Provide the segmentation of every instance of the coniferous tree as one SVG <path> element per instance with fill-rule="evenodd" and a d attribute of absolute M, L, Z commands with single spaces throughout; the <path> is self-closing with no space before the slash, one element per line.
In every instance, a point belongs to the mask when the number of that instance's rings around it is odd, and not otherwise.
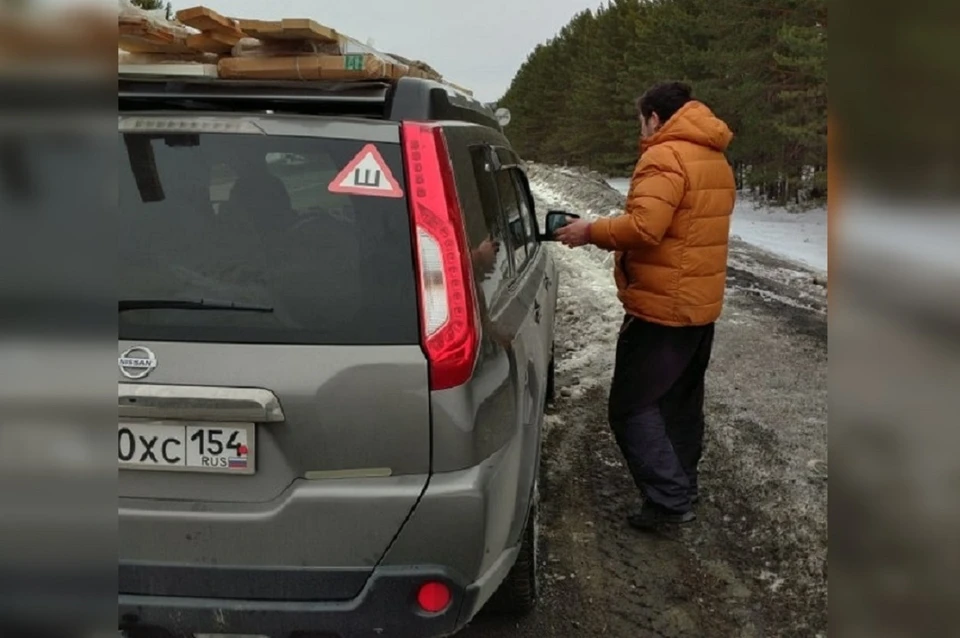
<path fill-rule="evenodd" d="M 163 0 L 130 0 L 135 5 L 146 10 L 156 10 L 165 9 L 165 18 L 171 19 L 173 15 L 172 4 L 169 2 L 164 3 Z"/>
<path fill-rule="evenodd" d="M 610 174 L 626 174 L 637 160 L 639 130 L 634 100 L 650 85 L 665 80 L 684 80 L 694 87 L 695 97 L 707 103 L 736 133 L 728 153 L 740 186 L 779 203 L 822 199 L 826 193 L 827 32 L 825 0 L 768 0 L 762 4 L 747 0 L 609 0 L 596 10 L 578 13 L 554 38 L 533 50 L 499 103 L 511 109 L 514 118 L 507 132 L 524 157 L 542 162 L 583 165 Z"/>

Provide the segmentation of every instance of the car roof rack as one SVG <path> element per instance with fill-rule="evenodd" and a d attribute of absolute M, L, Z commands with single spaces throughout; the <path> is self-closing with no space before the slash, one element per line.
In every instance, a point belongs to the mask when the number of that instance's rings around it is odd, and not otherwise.
<path fill-rule="evenodd" d="M 230 80 L 194 75 L 122 72 L 118 78 L 118 103 L 120 112 L 173 107 L 177 109 L 289 113 L 370 117 L 398 121 L 457 121 L 489 126 L 500 130 L 500 123 L 490 107 L 444 83 L 424 78 L 404 77 L 393 80 L 324 81 L 274 80 Z"/>

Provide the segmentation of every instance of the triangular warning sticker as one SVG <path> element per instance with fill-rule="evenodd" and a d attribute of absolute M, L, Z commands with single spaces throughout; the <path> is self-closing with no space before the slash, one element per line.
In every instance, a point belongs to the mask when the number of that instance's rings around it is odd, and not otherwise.
<path fill-rule="evenodd" d="M 361 150 L 333 180 L 328 187 L 329 191 L 335 193 L 379 197 L 399 198 L 404 196 L 400 185 L 393 175 L 379 151 L 374 144 L 367 144 Z"/>

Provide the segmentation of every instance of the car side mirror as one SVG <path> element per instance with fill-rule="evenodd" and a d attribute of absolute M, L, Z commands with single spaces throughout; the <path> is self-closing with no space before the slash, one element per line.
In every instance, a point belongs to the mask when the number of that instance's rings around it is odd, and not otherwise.
<path fill-rule="evenodd" d="M 564 212 L 566 211 L 548 211 L 546 218 L 546 231 L 540 237 L 541 241 L 556 241 L 555 235 L 556 231 L 575 220 L 580 218 L 580 215 Z"/>

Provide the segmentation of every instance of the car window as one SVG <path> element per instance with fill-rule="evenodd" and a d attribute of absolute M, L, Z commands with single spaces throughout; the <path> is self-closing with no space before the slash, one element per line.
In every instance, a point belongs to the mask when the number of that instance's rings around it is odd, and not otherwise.
<path fill-rule="evenodd" d="M 537 228 L 535 214 L 533 207 L 533 201 L 525 179 L 519 169 L 514 168 L 510 170 L 513 177 L 521 211 L 521 216 L 523 223 L 527 246 L 527 253 L 531 256 L 538 247 L 537 236 Z"/>
<path fill-rule="evenodd" d="M 523 214 L 515 184 L 513 178 L 508 170 L 501 170 L 496 173 L 496 182 L 501 209 L 506 218 L 511 251 L 513 255 L 516 271 L 520 272 L 524 267 L 528 257 L 526 233 L 523 223 Z"/>
<path fill-rule="evenodd" d="M 471 244 L 475 277 L 480 285 L 487 307 L 490 307 L 511 279 L 513 267 L 507 235 L 506 221 L 501 209 L 493 173 L 488 170 L 484 147 L 476 147 L 470 150 L 474 172 L 474 176 L 483 212 L 486 233 L 476 240 L 471 240 Z"/>
<path fill-rule="evenodd" d="M 120 299 L 212 300 L 270 308 L 272 312 L 182 311 L 166 308 L 136 309 L 120 313 L 120 339 L 218 342 L 364 345 L 417 343 L 419 338 L 416 280 L 411 242 L 409 221 L 406 199 L 333 193 L 329 189 L 331 181 L 363 149 L 363 141 L 297 137 L 232 134 L 128 133 L 122 135 L 119 173 L 120 247 Z M 396 180 L 403 180 L 402 154 L 398 144 L 379 144 L 378 149 Z"/>

